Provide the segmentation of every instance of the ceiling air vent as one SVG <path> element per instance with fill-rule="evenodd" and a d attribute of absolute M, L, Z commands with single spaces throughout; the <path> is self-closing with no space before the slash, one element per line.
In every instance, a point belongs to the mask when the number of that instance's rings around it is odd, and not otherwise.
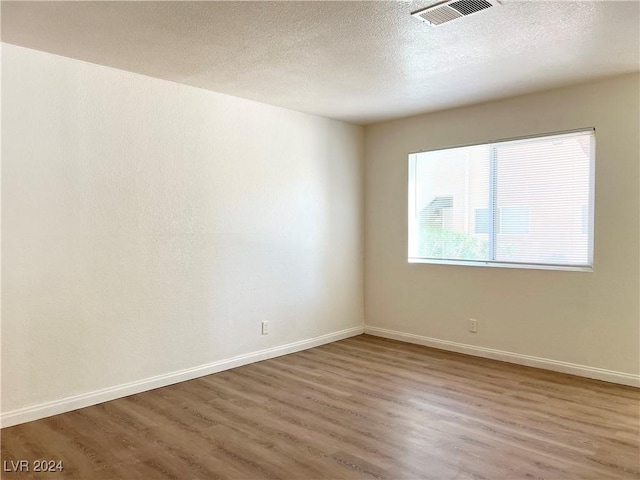
<path fill-rule="evenodd" d="M 492 7 L 500 5 L 500 0 L 450 0 L 413 12 L 411 15 L 433 26 L 437 26 L 475 13 Z"/>

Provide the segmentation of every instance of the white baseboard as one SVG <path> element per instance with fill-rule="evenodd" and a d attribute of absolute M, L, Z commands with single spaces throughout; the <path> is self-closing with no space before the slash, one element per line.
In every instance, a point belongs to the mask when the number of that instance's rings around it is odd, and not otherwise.
<path fill-rule="evenodd" d="M 631 374 L 543 358 L 527 355 L 438 339 L 407 333 L 370 326 L 365 326 L 364 333 L 372 335 L 435 348 L 465 354 L 554 371 L 635 387 L 640 387 L 640 375 Z"/>
<path fill-rule="evenodd" d="M 2 413 L 0 417 L 0 426 L 4 428 L 101 403 L 150 390 L 197 378 L 244 365 L 292 353 L 362 334 L 364 326 L 359 326 L 321 336 L 234 357 L 198 366 L 103 389 Z"/>

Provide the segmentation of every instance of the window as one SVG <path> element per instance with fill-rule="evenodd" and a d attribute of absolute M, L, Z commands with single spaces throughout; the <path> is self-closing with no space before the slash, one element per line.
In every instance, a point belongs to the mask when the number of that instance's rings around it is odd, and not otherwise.
<path fill-rule="evenodd" d="M 581 270 L 591 270 L 593 257 L 594 181 L 595 137 L 593 129 L 579 131 L 409 154 L 409 261 L 413 262 Z"/>
<path fill-rule="evenodd" d="M 497 219 L 496 224 L 497 233 L 514 234 L 524 234 L 529 233 L 529 207 L 499 207 L 495 214 Z M 475 228 L 474 233 L 490 233 L 490 223 L 489 225 L 490 212 L 488 208 L 475 209 Z"/>

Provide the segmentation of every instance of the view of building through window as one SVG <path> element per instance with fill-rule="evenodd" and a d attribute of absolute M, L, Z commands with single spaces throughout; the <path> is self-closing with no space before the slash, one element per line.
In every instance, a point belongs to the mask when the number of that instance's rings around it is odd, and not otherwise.
<path fill-rule="evenodd" d="M 452 260 L 541 265 L 575 266 L 590 267 L 592 259 L 593 175 L 594 134 L 590 131 L 500 142 L 411 154 L 409 169 L 409 260 Z"/>

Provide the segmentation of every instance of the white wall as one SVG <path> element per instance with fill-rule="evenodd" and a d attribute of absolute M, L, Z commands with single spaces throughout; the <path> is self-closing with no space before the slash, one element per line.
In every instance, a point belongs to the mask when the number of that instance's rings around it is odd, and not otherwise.
<path fill-rule="evenodd" d="M 418 341 L 429 339 L 446 348 L 471 347 L 471 353 L 509 352 L 637 377 L 640 368 L 639 335 L 639 78 L 635 75 L 370 126 L 363 128 L 5 44 L 2 48 L 2 417 L 4 426 L 256 359 L 253 352 L 282 352 L 359 331 L 363 322 L 362 203 L 364 177 L 365 319 L 371 332 Z M 597 180 L 595 273 L 407 264 L 407 154 L 413 151 L 587 126 L 597 127 Z M 468 317 L 479 319 L 479 334 L 467 333 Z M 269 320 L 272 333 L 260 336 L 260 321 Z"/>
<path fill-rule="evenodd" d="M 527 363 L 533 356 L 541 360 L 532 364 L 636 384 L 640 367 L 639 198 L 640 88 L 638 74 L 631 74 L 603 81 L 495 102 L 368 126 L 365 130 L 365 321 L 369 332 L 468 352 Z M 420 264 L 407 264 L 407 154 L 416 151 L 591 126 L 596 127 L 596 178 L 595 269 L 594 273 Z M 473 334 L 466 331 L 468 318 L 479 319 L 479 333 Z M 569 368 L 562 362 L 588 368 Z"/>
<path fill-rule="evenodd" d="M 27 410 L 16 422 L 54 412 L 49 402 L 134 382 L 352 328 L 362 328 L 362 179 L 363 131 L 360 127 L 10 45 L 2 44 L 2 281 L 2 411 L 5 417 Z M 261 336 L 260 321 L 270 321 L 270 335 Z M 118 392 L 96 397 L 97 402 Z"/>

